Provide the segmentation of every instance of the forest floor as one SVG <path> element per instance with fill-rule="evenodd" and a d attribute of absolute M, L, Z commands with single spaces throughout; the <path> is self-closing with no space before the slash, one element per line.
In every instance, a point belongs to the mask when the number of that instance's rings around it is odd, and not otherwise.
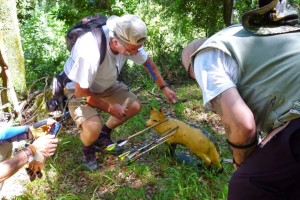
<path fill-rule="evenodd" d="M 164 112 L 175 115 L 175 110 L 184 117 L 184 120 L 192 124 L 199 124 L 204 127 L 209 126 L 212 132 L 217 133 L 223 135 L 225 132 L 222 126 L 220 119 L 217 115 L 213 113 L 209 113 L 203 108 L 199 102 L 201 98 L 197 95 L 198 89 L 195 85 L 191 86 L 187 85 L 188 89 L 184 88 L 182 93 L 183 99 L 191 99 L 194 101 L 188 100 L 184 101 L 172 107 L 168 104 L 164 103 L 160 97 L 155 100 L 151 103 L 155 105 L 156 101 L 161 103 L 158 103 L 164 107 Z M 28 188 L 26 186 L 31 185 L 28 177 L 25 170 L 26 165 L 25 167 L 21 169 L 15 174 L 7 180 L 6 180 L 0 193 L 0 200 L 9 200 L 18 199 L 19 196 L 23 200 L 22 195 L 30 193 L 32 196 L 35 192 L 30 190 L 28 191 L 24 189 Z M 72 123 L 65 124 L 62 132 L 68 137 L 73 134 L 76 139 L 79 133 L 71 119 Z M 95 173 L 95 178 L 92 174 L 81 172 L 76 176 L 78 177 L 84 175 L 85 177 L 90 176 L 86 184 L 90 184 L 90 186 L 92 182 L 88 182 L 95 179 L 99 180 L 99 173 Z M 83 187 L 74 180 L 70 180 L 69 182 L 74 184 L 70 188 L 75 191 L 74 194 L 83 189 Z M 147 104 L 144 104 L 144 109 L 141 113 L 142 116 L 144 111 L 146 113 L 146 117 L 141 119 L 143 122 L 148 116 L 149 105 L 146 105 L 152 100 L 146 100 Z M 148 97 L 142 93 L 138 93 L 141 99 L 155 99 L 150 95 L 148 93 Z M 226 184 L 227 175 L 222 175 L 221 177 Z M 154 166 L 151 159 L 148 164 L 150 166 Z M 68 179 L 64 177 L 62 181 L 68 182 Z M 63 187 L 64 185 L 59 186 L 51 185 L 51 187 Z M 74 154 L 74 149 L 69 152 Z M 35 187 L 41 189 L 38 185 L 35 185 Z M 61 152 L 60 156 L 63 156 L 63 152 Z M 154 187 L 153 191 L 158 190 Z M 63 193 L 58 195 L 64 196 Z M 138 116 L 135 120 L 139 120 Z M 227 171 L 231 171 L 230 167 Z M 105 188 L 104 186 L 98 189 Z M 80 168 L 73 170 L 80 170 Z M 211 182 L 209 179 L 208 181 L 210 184 Z M 41 183 L 45 186 L 47 184 Z M 78 189 L 72 187 L 79 187 Z M 135 184 L 134 180 L 132 184 Z M 44 187 L 42 190 L 46 190 Z M 87 196 L 91 196 L 89 193 Z M 74 162 L 79 162 L 77 161 L 71 161 Z M 66 159 L 66 164 L 68 161 Z M 160 174 L 157 172 L 158 176 Z M 72 178 L 73 176 L 67 178 Z M 178 182 L 182 182 L 183 180 Z M 224 185 L 222 181 L 222 185 Z M 67 188 L 70 186 L 66 186 Z M 66 157 L 69 158 L 70 156 Z"/>
<path fill-rule="evenodd" d="M 25 187 L 24 187 L 29 180 L 29 178 L 25 170 L 25 167 L 27 166 L 25 166 L 22 168 L 16 173 L 4 182 L 4 184 L 1 191 L 0 192 L 0 199 L 3 200 L 5 199 L 10 200 L 14 199 L 17 196 L 22 195 L 25 190 Z M 15 149 L 17 145 L 18 147 L 18 142 L 16 142 L 14 143 L 14 147 Z"/>

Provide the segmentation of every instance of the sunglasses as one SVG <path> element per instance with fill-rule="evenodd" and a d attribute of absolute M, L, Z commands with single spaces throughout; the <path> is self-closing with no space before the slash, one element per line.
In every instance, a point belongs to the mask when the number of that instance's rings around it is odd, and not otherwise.
<path fill-rule="evenodd" d="M 130 50 L 125 46 L 123 42 L 120 42 L 122 41 L 118 39 L 117 41 L 123 46 L 126 51 L 126 55 L 127 53 L 130 57 L 131 56 L 139 52 L 140 50 L 140 48 L 134 50 Z"/>

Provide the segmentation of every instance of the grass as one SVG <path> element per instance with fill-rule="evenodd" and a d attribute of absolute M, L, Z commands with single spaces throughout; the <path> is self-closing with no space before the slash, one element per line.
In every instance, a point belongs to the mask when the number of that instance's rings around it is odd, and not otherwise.
<path fill-rule="evenodd" d="M 114 164 L 108 165 L 106 159 L 110 158 L 108 155 L 104 156 L 99 156 L 99 158 L 105 160 L 104 165 L 100 170 L 93 172 L 87 171 L 82 164 L 82 146 L 77 129 L 70 125 L 66 125 L 59 134 L 60 142 L 55 156 L 48 158 L 44 171 L 44 175 L 42 179 L 31 182 L 26 185 L 26 192 L 15 199 L 54 199 L 58 200 L 113 199 L 128 199 L 133 200 L 148 199 L 161 200 L 165 199 L 180 200 L 189 199 L 214 200 L 221 200 L 226 199 L 228 182 L 233 171 L 233 167 L 229 164 L 224 164 L 224 172 L 220 173 L 193 165 L 187 165 L 177 162 L 173 159 L 167 156 L 164 144 L 146 154 L 140 159 L 128 166 L 124 166 L 122 162 L 118 161 Z M 225 141 L 225 136 L 219 133 L 223 132 L 219 118 L 212 113 L 204 109 L 202 105 L 202 96 L 197 84 L 193 82 L 186 81 L 172 87 L 181 101 L 174 105 L 167 104 L 164 99 L 159 98 L 149 93 L 162 94 L 156 86 L 148 81 L 144 88 L 140 88 L 137 94 L 143 105 L 141 112 L 136 116 L 114 130 L 113 135 L 115 141 L 122 139 L 145 128 L 145 122 L 149 116 L 150 107 L 162 108 L 165 113 L 184 121 L 206 128 L 215 138 L 221 153 L 221 158 L 230 158 L 231 156 Z M 149 131 L 131 140 L 128 145 L 137 145 L 149 139 L 151 136 L 157 134 L 153 131 Z M 188 153 L 188 149 L 182 147 L 178 150 Z M 104 115 L 104 119 L 108 116 Z"/>

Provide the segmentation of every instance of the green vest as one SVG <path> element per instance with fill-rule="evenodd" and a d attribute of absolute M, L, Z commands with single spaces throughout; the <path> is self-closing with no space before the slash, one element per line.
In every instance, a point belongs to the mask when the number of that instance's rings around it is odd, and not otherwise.
<path fill-rule="evenodd" d="M 273 129 L 278 127 L 293 119 L 300 118 L 300 32 L 287 33 L 283 34 L 267 36 L 257 36 L 245 30 L 239 24 L 225 29 L 219 32 L 210 38 L 192 55 L 192 61 L 197 53 L 206 48 L 216 48 L 221 50 L 233 58 L 238 64 L 239 75 L 237 83 L 237 88 L 244 101 L 253 112 L 258 130 L 265 132 L 269 132 Z"/>

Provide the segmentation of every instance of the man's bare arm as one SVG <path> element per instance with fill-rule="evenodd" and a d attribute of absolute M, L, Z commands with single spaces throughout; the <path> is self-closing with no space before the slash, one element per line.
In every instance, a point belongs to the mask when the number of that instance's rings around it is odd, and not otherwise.
<path fill-rule="evenodd" d="M 211 101 L 213 107 L 215 111 L 220 117 L 222 121 L 223 125 L 228 137 L 229 142 L 233 152 L 233 158 L 237 164 L 241 164 L 251 153 L 256 145 L 251 145 L 256 139 L 256 127 L 254 117 L 252 112 L 249 108 L 245 103 L 239 94 L 236 88 L 230 88 L 219 95 Z M 250 147 L 247 147 L 249 145 L 250 143 Z M 246 147 L 248 148 L 242 148 Z"/>

